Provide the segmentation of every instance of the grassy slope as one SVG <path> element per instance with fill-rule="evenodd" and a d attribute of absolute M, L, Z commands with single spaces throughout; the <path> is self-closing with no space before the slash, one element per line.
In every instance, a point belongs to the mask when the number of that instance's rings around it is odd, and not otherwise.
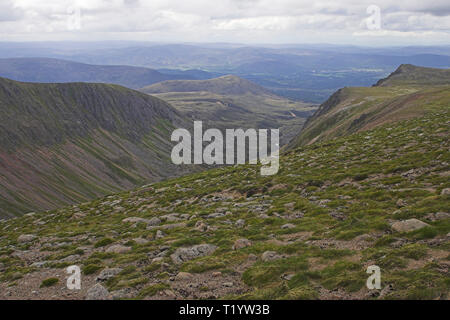
<path fill-rule="evenodd" d="M 0 216 L 12 216 L 32 210 L 43 210 L 84 201 L 113 192 L 131 188 L 162 177 L 173 176 L 179 168 L 170 167 L 170 130 L 182 123 L 182 118 L 170 105 L 158 99 L 120 86 L 96 84 L 40 84 L 22 83 L 0 78 L 0 187 Z"/>
<path fill-rule="evenodd" d="M 103 267 L 122 267 L 124 271 L 103 284 L 111 291 L 128 288 L 130 297 L 150 298 L 160 291 L 170 289 L 179 298 L 212 297 L 276 299 L 353 298 L 376 299 L 380 291 L 368 292 L 365 286 L 367 266 L 375 264 L 381 267 L 383 288 L 391 285 L 392 289 L 383 291 L 382 298 L 394 299 L 403 298 L 418 299 L 449 298 L 449 218 L 429 222 L 427 214 L 449 210 L 450 197 L 441 190 L 450 187 L 448 178 L 450 157 L 448 140 L 450 112 L 447 104 L 432 103 L 426 106 L 431 111 L 423 116 L 393 124 L 385 124 L 368 131 L 329 141 L 291 150 L 280 158 L 281 170 L 277 175 L 262 178 L 256 166 L 239 166 L 216 169 L 163 182 L 76 206 L 6 221 L 1 224 L 0 260 L 5 269 L 0 278 L 7 291 L 20 290 L 27 276 L 48 271 L 60 274 L 67 264 L 81 265 L 86 273 L 98 274 Z M 169 213 L 186 213 L 191 217 L 175 229 L 164 229 L 166 236 L 160 239 L 153 239 L 156 229 L 146 229 L 145 224 L 122 223 L 123 218 L 135 216 L 145 218 L 157 217 Z M 212 255 L 175 265 L 169 257 L 177 248 L 205 242 L 219 247 Z M 223 277 L 234 277 L 234 285 L 245 289 L 225 293 L 211 282 L 197 286 L 196 278 L 221 270 Z M 391 227 L 392 222 L 413 218 L 427 222 L 429 226 L 420 230 L 407 233 L 396 232 Z M 181 270 L 195 274 L 188 282 L 194 285 L 194 289 L 187 286 L 180 289 L 179 280 L 170 281 Z M 118 242 L 132 249 L 125 253 L 105 253 L 105 248 Z M 251 246 L 236 250 L 232 249 L 233 241 L 244 237 L 252 241 Z M 18 243 L 17 237 L 22 234 L 36 234 L 38 239 L 26 244 Z M 150 259 L 163 246 L 168 246 L 168 252 L 159 263 Z M 266 263 L 261 260 L 262 253 L 269 250 L 282 256 Z M 37 253 L 28 260 L 12 252 L 28 251 Z M 205 232 L 198 231 L 195 226 L 201 220 L 211 227 Z M 209 213 L 230 211 L 220 218 L 206 218 Z M 79 254 L 73 261 L 64 263 L 58 260 L 72 254 Z M 47 265 L 40 269 L 29 265 L 35 261 L 46 261 Z M 234 226 L 238 218 L 245 220 L 243 228 Z M 150 240 L 140 244 L 133 240 L 138 237 Z M 289 229 L 280 228 L 287 223 L 294 225 Z M 192 289 L 199 295 L 189 294 Z M 175 223 L 166 221 L 163 225 Z"/>
<path fill-rule="evenodd" d="M 400 85 L 415 86 L 446 85 L 450 83 L 450 69 L 441 69 L 420 67 L 408 64 L 398 66 L 400 67 L 388 77 L 377 82 L 376 86 L 393 86 Z"/>
<path fill-rule="evenodd" d="M 280 133 L 281 144 L 285 144 L 296 135 L 308 116 L 310 116 L 316 108 L 304 103 L 296 102 L 280 97 L 253 83 L 235 76 L 225 76 L 207 80 L 167 81 L 141 89 L 141 91 L 154 95 L 170 103 L 187 117 L 196 120 L 203 120 L 207 126 L 221 129 L 232 128 L 280 128 Z"/>
<path fill-rule="evenodd" d="M 379 125 L 420 116 L 429 110 L 428 106 L 447 104 L 450 96 L 450 71 L 437 69 L 416 67 L 409 65 L 402 65 L 387 78 L 379 81 L 377 86 L 369 88 L 361 87 L 347 87 L 339 90 L 320 106 L 315 115 L 309 119 L 302 130 L 301 134 L 290 143 L 290 147 L 294 147 L 331 139 L 357 132 L 364 131 Z"/>

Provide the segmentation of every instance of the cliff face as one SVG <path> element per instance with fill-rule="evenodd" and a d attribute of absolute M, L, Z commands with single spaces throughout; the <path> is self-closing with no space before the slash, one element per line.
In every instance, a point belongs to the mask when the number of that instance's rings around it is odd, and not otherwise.
<path fill-rule="evenodd" d="M 170 160 L 171 145 L 170 140 L 171 129 L 185 124 L 183 119 L 176 110 L 162 100 L 123 87 L 112 85 L 76 83 L 62 84 L 40 84 L 22 83 L 0 78 L 0 176 L 0 216 L 10 216 L 32 210 L 43 210 L 78 201 L 84 201 L 97 196 L 131 187 L 172 175 L 177 175 L 180 169 L 172 167 Z"/>

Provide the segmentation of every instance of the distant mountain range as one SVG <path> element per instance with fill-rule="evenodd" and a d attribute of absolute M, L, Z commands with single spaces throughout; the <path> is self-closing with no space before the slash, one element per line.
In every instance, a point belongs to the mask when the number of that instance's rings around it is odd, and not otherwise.
<path fill-rule="evenodd" d="M 166 74 L 155 70 L 142 67 L 127 66 L 121 65 L 93 65 L 64 60 L 48 58 L 10 58 L 8 59 L 0 59 L 0 77 L 3 77 L 19 81 L 31 82 L 48 83 L 82 82 L 99 83 L 106 83 L 117 84 L 136 89 L 159 82 L 174 79 L 204 79 L 210 77 L 208 73 L 200 70 L 170 71 Z"/>
<path fill-rule="evenodd" d="M 384 124 L 421 116 L 439 105 L 446 106 L 450 98 L 450 70 L 419 67 L 407 64 L 401 65 L 387 78 L 379 80 L 374 87 L 349 87 L 343 88 L 334 93 L 328 100 L 321 105 L 317 111 L 306 123 L 299 136 L 290 143 L 290 147 L 294 147 L 332 139 L 354 133 L 371 129 Z"/>
<path fill-rule="evenodd" d="M 157 69 L 165 73 L 187 77 L 193 75 L 184 71 L 191 69 L 198 69 L 211 74 L 207 79 L 227 74 L 233 74 L 256 83 L 284 97 L 312 103 L 322 103 L 336 90 L 345 86 L 370 86 L 393 71 L 401 64 L 410 64 L 427 67 L 442 68 L 450 68 L 449 46 L 392 48 L 373 48 L 350 46 L 314 45 L 254 46 L 216 44 L 212 45 L 200 44 L 165 44 L 130 42 L 119 44 L 100 43 L 94 44 L 72 43 L 48 43 L 22 44 L 0 43 L 0 57 L 48 57 L 98 65 L 126 65 Z M 196 79 L 206 79 L 199 76 L 197 72 Z"/>
<path fill-rule="evenodd" d="M 177 111 L 165 102 L 157 98 L 116 85 L 75 83 L 61 84 L 43 84 L 23 83 L 0 78 L 0 216 L 12 216 L 34 210 L 49 209 L 72 203 L 81 202 L 106 194 L 130 188 L 163 178 L 176 175 L 184 170 L 181 166 L 172 166 L 170 158 L 171 147 L 170 134 L 174 128 L 188 125 Z"/>

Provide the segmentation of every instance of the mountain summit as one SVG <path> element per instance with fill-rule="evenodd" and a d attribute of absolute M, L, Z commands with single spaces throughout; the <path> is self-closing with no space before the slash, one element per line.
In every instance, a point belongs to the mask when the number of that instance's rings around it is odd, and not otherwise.
<path fill-rule="evenodd" d="M 445 69 L 429 68 L 411 65 L 412 64 L 402 64 L 392 73 L 386 78 L 378 81 L 374 86 L 381 86 L 381 87 L 402 85 L 415 86 L 447 85 L 450 84 L 450 69 Z"/>

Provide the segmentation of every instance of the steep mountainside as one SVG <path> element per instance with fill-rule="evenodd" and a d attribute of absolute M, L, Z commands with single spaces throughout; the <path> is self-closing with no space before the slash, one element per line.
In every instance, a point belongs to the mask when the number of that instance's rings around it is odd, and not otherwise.
<path fill-rule="evenodd" d="M 141 89 L 142 92 L 154 95 L 168 102 L 176 108 L 187 117 L 194 120 L 203 120 L 207 126 L 221 129 L 232 128 L 280 128 L 280 143 L 284 144 L 291 140 L 298 133 L 306 118 L 316 110 L 315 106 L 287 99 L 276 95 L 262 87 L 247 80 L 230 75 L 208 80 L 172 81 L 163 82 Z"/>
<path fill-rule="evenodd" d="M 48 83 L 69 82 L 90 82 L 119 84 L 131 88 L 139 88 L 159 82 L 174 79 L 196 79 L 189 74 L 176 74 L 170 75 L 161 73 L 155 70 L 142 67 L 112 65 L 108 66 L 100 65 L 93 65 L 63 60 L 44 58 L 12 58 L 8 59 L 0 59 L 0 77 L 3 77 L 19 81 Z"/>
<path fill-rule="evenodd" d="M 316 112 L 306 123 L 299 136 L 291 141 L 289 146 L 293 147 L 310 144 L 317 141 L 327 140 L 370 129 L 383 124 L 420 116 L 429 111 L 432 106 L 437 105 L 448 106 L 450 94 L 450 71 L 446 70 L 417 67 L 409 65 L 402 65 L 386 79 L 378 81 L 377 85 L 373 87 L 347 87 L 339 90 L 330 97 L 326 102 L 322 104 Z"/>
<path fill-rule="evenodd" d="M 129 299 L 210 299 L 214 298 L 267 299 L 449 299 L 450 200 L 449 101 L 448 96 L 444 104 L 429 103 L 430 112 L 418 118 L 383 125 L 368 131 L 292 150 L 280 158 L 280 171 L 274 176 L 261 176 L 258 166 L 237 166 L 220 168 L 157 183 L 141 188 L 49 212 L 42 212 L 0 222 L 0 299 L 81 299 L 92 296 L 92 291 L 105 293 L 100 298 Z M 81 267 L 81 290 L 67 290 L 66 285 L 67 276 L 65 269 L 69 264 Z M 369 290 L 366 286 L 368 266 L 380 266 L 382 290 Z"/>
<path fill-rule="evenodd" d="M 50 209 L 70 203 L 81 202 L 109 193 L 142 184 L 175 174 L 182 168 L 170 166 L 170 137 L 171 129 L 185 123 L 178 112 L 162 100 L 116 85 L 74 83 L 64 84 L 43 84 L 23 83 L 0 78 L 0 217 L 11 216 L 33 210 Z"/>

